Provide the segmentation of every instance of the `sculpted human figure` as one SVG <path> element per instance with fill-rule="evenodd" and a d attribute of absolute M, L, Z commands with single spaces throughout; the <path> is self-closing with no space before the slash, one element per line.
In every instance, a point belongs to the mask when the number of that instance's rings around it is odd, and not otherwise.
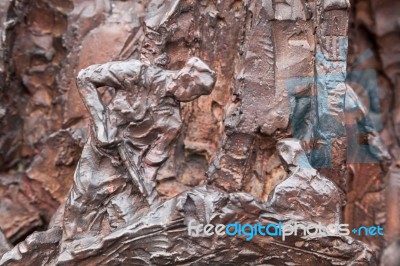
<path fill-rule="evenodd" d="M 155 189 L 155 179 L 158 169 L 167 158 L 173 142 L 179 134 L 182 124 L 180 109 L 180 102 L 192 101 L 202 95 L 210 94 L 216 81 L 215 73 L 200 59 L 194 57 L 189 59 L 182 69 L 177 71 L 164 70 L 135 60 L 123 62 L 111 62 L 101 65 L 93 65 L 81 71 L 78 76 L 77 83 L 80 94 L 91 116 L 90 136 L 85 146 L 74 176 L 74 183 L 66 203 L 64 218 L 64 238 L 69 239 L 77 233 L 90 232 L 115 228 L 139 216 L 141 209 L 158 201 Z M 97 89 L 105 86 L 111 87 L 116 90 L 109 104 L 103 103 Z"/>

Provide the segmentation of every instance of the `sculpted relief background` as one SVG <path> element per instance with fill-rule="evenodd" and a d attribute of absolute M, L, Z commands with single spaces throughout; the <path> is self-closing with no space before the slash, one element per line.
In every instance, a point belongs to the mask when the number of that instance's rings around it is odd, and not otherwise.
<path fill-rule="evenodd" d="M 246 0 L 240 1 L 142 0 L 64 0 L 3 1 L 0 6 L 0 265 L 238 265 L 399 265 L 400 198 L 399 23 L 400 2 L 387 0 L 306 0 Z M 348 223 L 350 228 L 378 225 L 384 227 L 385 236 L 317 237 L 290 236 L 286 241 L 265 236 L 248 241 L 239 237 L 192 237 L 187 234 L 187 224 L 275 222 L 293 219 L 308 224 Z"/>

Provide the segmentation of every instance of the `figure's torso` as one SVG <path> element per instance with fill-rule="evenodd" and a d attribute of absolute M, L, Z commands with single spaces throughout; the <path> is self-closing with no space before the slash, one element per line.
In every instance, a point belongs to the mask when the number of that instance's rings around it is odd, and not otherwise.
<path fill-rule="evenodd" d="M 122 138 L 128 138 L 134 143 L 142 145 L 151 145 L 153 141 L 157 138 L 159 133 L 168 131 L 168 127 L 176 127 L 176 125 L 165 122 L 172 117 L 176 120 L 180 120 L 180 114 L 179 103 L 171 96 L 167 96 L 165 90 L 165 84 L 153 84 L 149 87 L 140 86 L 133 86 L 127 90 L 117 90 L 115 95 L 110 103 L 107 107 L 107 114 L 111 124 L 109 128 L 116 128 L 117 132 L 113 133 Z"/>

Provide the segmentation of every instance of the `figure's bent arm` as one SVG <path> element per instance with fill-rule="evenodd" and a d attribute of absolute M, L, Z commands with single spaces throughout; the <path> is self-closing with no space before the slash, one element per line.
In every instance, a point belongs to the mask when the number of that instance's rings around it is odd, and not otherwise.
<path fill-rule="evenodd" d="M 107 138 L 105 126 L 105 108 L 98 94 L 97 88 L 104 86 L 112 87 L 118 90 L 138 83 L 140 79 L 142 64 L 138 61 L 129 61 L 125 62 L 111 62 L 100 65 L 93 65 L 79 72 L 77 79 L 77 87 L 82 99 L 92 118 L 99 140 L 103 142 L 107 142 Z"/>

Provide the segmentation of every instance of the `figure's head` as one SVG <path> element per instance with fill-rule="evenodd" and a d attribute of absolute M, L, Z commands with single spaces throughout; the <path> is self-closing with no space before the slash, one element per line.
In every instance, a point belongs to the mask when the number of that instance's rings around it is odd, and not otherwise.
<path fill-rule="evenodd" d="M 174 75 L 173 80 L 169 89 L 174 95 L 178 101 L 191 101 L 197 98 L 202 95 L 207 95 L 211 93 L 214 87 L 216 81 L 216 77 L 215 72 L 210 69 L 203 61 L 196 57 L 192 57 L 186 62 L 185 66 Z"/>

